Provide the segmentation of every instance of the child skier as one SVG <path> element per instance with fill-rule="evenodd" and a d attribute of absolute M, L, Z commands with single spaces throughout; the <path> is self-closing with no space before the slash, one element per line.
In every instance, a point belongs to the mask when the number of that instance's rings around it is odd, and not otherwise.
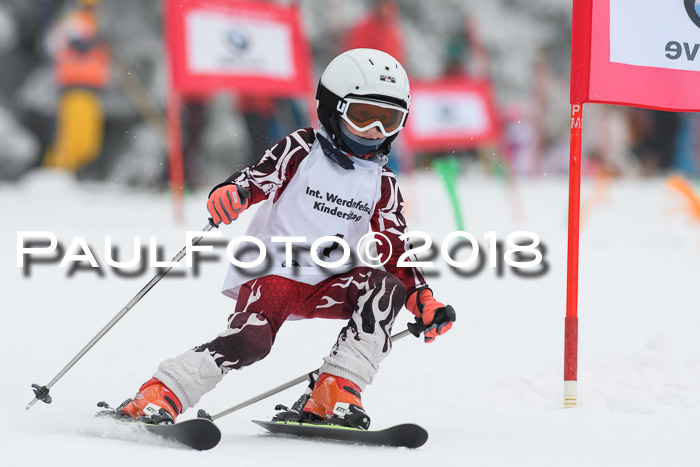
<path fill-rule="evenodd" d="M 120 413 L 152 423 L 173 422 L 180 413 L 196 404 L 205 393 L 213 389 L 231 369 L 240 369 L 268 355 L 280 326 L 290 317 L 349 319 L 306 394 L 292 407 L 300 419 L 367 429 L 370 421 L 361 404 L 361 392 L 372 382 L 379 365 L 391 350 L 391 327 L 403 305 L 430 327 L 424 333 L 426 343 L 451 329 L 452 321 L 433 322 L 436 313 L 446 306 L 434 299 L 419 268 L 397 266 L 397 260 L 405 251 L 404 242 L 398 238 L 406 231 L 402 200 L 394 174 L 385 168 L 391 144 L 406 122 L 410 101 L 409 79 L 402 65 L 389 54 L 373 49 L 353 49 L 338 56 L 326 67 L 317 88 L 319 129 L 305 128 L 290 134 L 266 152 L 257 164 L 234 174 L 210 191 L 207 206 L 214 222 L 229 224 L 252 204 L 261 203 L 246 233 L 263 241 L 271 264 L 267 268 L 241 271 L 230 266 L 222 292 L 237 300 L 235 311 L 229 318 L 227 330 L 211 341 L 161 363 L 153 378 L 146 382 L 135 396 L 119 406 Z M 344 268 L 329 270 L 318 266 L 309 244 L 320 237 L 332 235 L 355 245 L 369 231 L 380 233 L 391 241 L 391 254 L 387 244 L 378 245 L 379 254 L 390 258 L 383 269 L 355 266 L 346 260 Z M 273 238 L 281 236 L 306 237 L 295 244 L 301 252 L 287 265 L 286 245 Z M 314 254 L 329 263 L 343 257 L 343 248 L 328 244 Z M 250 261 L 259 255 L 259 251 L 238 253 L 239 261 Z"/>

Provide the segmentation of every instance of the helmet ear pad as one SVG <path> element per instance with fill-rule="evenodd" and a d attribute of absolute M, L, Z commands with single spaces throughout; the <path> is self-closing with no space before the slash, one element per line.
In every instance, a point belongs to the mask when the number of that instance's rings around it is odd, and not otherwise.
<path fill-rule="evenodd" d="M 337 110 L 338 105 L 342 100 L 341 98 L 330 91 L 319 81 L 317 89 L 316 98 L 318 102 L 317 110 L 317 114 L 321 123 L 332 138 L 336 146 L 347 151 L 342 141 L 340 129 L 340 116 Z"/>

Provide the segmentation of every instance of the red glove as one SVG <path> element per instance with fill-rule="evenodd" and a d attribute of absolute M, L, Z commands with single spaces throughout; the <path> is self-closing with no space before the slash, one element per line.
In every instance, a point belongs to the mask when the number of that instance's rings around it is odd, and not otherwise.
<path fill-rule="evenodd" d="M 446 306 L 434 299 L 431 289 L 427 287 L 420 287 L 407 299 L 406 308 L 424 323 L 422 324 L 430 326 L 424 332 L 424 338 L 426 343 L 430 343 L 434 341 L 437 336 L 445 333 L 451 329 L 454 319 L 454 314 L 450 320 L 447 313 L 440 313 L 442 311 L 446 311 Z M 441 318 L 439 322 L 434 322 L 435 318 L 439 312 Z"/>
<path fill-rule="evenodd" d="M 237 219 L 240 213 L 248 207 L 248 201 L 249 193 L 245 188 L 232 184 L 227 184 L 214 189 L 210 194 L 207 203 L 207 207 L 214 223 L 218 225 L 220 223 L 228 224 Z"/>

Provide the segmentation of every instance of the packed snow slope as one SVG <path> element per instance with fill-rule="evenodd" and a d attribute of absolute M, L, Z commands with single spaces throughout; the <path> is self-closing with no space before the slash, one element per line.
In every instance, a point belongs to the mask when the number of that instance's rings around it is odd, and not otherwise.
<path fill-rule="evenodd" d="M 684 201 L 660 179 L 641 181 L 584 181 L 581 237 L 579 407 L 562 409 L 563 350 L 566 278 L 566 228 L 568 187 L 566 179 L 523 180 L 512 186 L 484 177 L 462 176 L 459 191 L 467 228 L 486 249 L 485 233 L 495 231 L 499 240 L 518 230 L 537 232 L 546 246 L 547 272 L 540 277 L 522 278 L 506 267 L 501 278 L 488 266 L 471 277 L 459 276 L 438 258 L 429 280 L 437 298 L 454 306 L 459 316 L 453 330 L 428 346 L 416 338 L 401 339 L 362 398 L 376 429 L 402 422 L 417 422 L 430 432 L 428 443 L 418 450 L 362 447 L 271 437 L 249 421 L 272 416 L 275 403 L 292 404 L 303 388 L 297 387 L 218 420 L 224 438 L 212 452 L 193 452 L 138 435 L 93 417 L 98 400 L 119 404 L 151 376 L 159 361 L 211 339 L 224 329 L 235 302 L 218 293 L 227 266 L 221 249 L 218 262 L 204 262 L 197 278 L 191 269 L 182 276 L 161 280 L 51 391 L 54 402 L 23 409 L 32 397 L 30 383 L 46 384 L 148 281 L 154 272 L 123 279 L 105 264 L 105 236 L 110 236 L 124 259 L 131 256 L 135 236 L 146 246 L 153 235 L 169 260 L 185 244 L 185 230 L 200 230 L 206 223 L 204 191 L 187 196 L 184 224 L 175 223 L 168 193 L 145 193 L 108 184 L 80 185 L 68 176 L 38 172 L 13 185 L 0 185 L 2 282 L 0 325 L 1 384 L 0 453 L 3 466 L 278 466 L 338 465 L 467 466 L 700 465 L 700 271 L 700 224 L 684 211 Z M 203 398 L 198 407 L 216 413 L 318 367 L 344 324 L 338 320 L 289 321 L 281 330 L 269 357 L 239 372 L 231 372 L 215 390 Z M 401 179 L 411 229 L 428 232 L 438 245 L 456 226 L 441 179 L 428 173 Z M 51 231 L 66 249 L 75 237 L 84 236 L 104 274 L 82 268 L 71 275 L 56 262 L 17 268 L 17 231 Z M 227 240 L 243 234 L 250 212 L 222 231 Z M 405 310 L 393 330 L 401 331 L 412 317 Z"/>

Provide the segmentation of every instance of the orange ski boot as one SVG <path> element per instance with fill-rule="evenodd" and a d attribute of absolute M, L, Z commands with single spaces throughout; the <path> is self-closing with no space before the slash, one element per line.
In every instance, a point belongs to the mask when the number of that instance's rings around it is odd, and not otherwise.
<path fill-rule="evenodd" d="M 322 373 L 316 383 L 310 397 L 304 406 L 303 411 L 309 414 L 313 414 L 331 424 L 346 426 L 368 430 L 370 419 L 362 407 L 360 389 L 356 384 L 344 378 L 326 373 Z"/>
<path fill-rule="evenodd" d="M 166 386 L 159 379 L 152 378 L 142 385 L 135 397 L 124 402 L 117 410 L 120 413 L 146 423 L 161 424 L 165 424 L 174 423 L 176 418 L 182 411 L 182 406 L 176 395 Z"/>

